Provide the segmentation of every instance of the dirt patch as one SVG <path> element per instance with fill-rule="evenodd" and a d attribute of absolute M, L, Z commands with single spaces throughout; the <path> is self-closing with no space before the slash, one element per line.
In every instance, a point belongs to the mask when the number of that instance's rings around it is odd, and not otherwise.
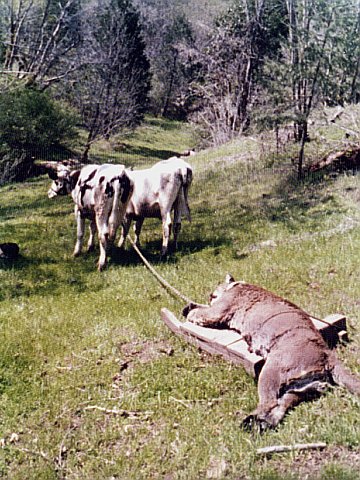
<path fill-rule="evenodd" d="M 360 479 L 360 448 L 352 449 L 344 447 L 331 446 L 322 451 L 312 451 L 300 453 L 293 458 L 291 468 L 292 473 L 296 475 L 303 480 L 315 480 L 323 477 L 324 472 L 324 468 L 328 467 L 332 465 L 343 468 L 349 472 L 353 473 L 359 473 Z M 288 468 L 288 464 L 282 461 L 281 456 L 267 461 L 266 467 L 272 467 L 281 475 L 285 478 L 289 472 Z"/>
<path fill-rule="evenodd" d="M 118 349 L 121 356 L 120 361 L 123 370 L 131 366 L 131 365 L 135 360 L 141 363 L 148 363 L 157 359 L 165 355 L 171 356 L 174 352 L 174 351 L 169 342 L 165 340 L 151 341 L 147 340 L 145 341 L 137 341 L 121 344 L 118 345 Z"/>

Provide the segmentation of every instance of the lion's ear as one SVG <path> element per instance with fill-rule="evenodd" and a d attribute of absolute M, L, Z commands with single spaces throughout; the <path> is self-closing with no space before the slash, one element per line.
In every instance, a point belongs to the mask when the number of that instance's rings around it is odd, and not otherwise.
<path fill-rule="evenodd" d="M 225 282 L 228 284 L 234 283 L 235 281 L 234 277 L 230 274 L 228 273 L 227 275 L 226 273 Z"/>

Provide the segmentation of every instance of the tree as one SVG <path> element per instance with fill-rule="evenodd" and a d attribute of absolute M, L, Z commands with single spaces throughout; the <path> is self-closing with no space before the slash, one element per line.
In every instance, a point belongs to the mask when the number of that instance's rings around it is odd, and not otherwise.
<path fill-rule="evenodd" d="M 352 29 L 349 25 L 349 10 L 354 9 L 356 3 L 343 0 L 334 0 L 330 2 L 323 0 L 300 1 L 294 0 L 286 0 L 289 22 L 289 33 L 288 50 L 289 66 L 288 70 L 291 81 L 292 101 L 295 124 L 295 137 L 300 143 L 298 159 L 298 177 L 302 178 L 305 144 L 308 139 L 308 122 L 311 111 L 318 100 L 329 101 L 338 103 L 341 96 L 344 101 L 345 81 L 348 73 L 344 67 L 343 56 L 345 45 L 349 46 L 349 33 Z M 358 15 L 355 15 L 354 31 L 358 31 Z M 357 79 L 358 74 L 357 70 L 352 79 Z M 360 53 L 357 48 L 357 58 Z"/>
<path fill-rule="evenodd" d="M 194 42 L 192 27 L 181 7 L 181 2 L 175 2 L 171 0 L 136 0 L 141 16 L 147 55 L 149 59 L 152 78 L 152 87 L 150 95 L 150 110 L 157 115 L 169 116 L 179 118 L 185 118 L 187 113 L 184 101 L 191 77 L 191 73 L 184 62 L 181 53 L 184 46 L 192 46 Z"/>
<path fill-rule="evenodd" d="M 108 0 L 101 2 L 94 2 L 92 8 L 88 9 L 82 23 L 82 32 L 84 40 L 83 46 L 79 53 L 79 61 L 82 65 L 81 70 L 74 75 L 66 86 L 66 93 L 72 105 L 76 107 L 80 113 L 83 125 L 87 131 L 87 138 L 83 156 L 85 161 L 92 144 L 100 137 L 108 137 L 112 134 L 127 128 L 132 128 L 140 123 L 148 105 L 148 95 L 150 87 L 149 63 L 145 55 L 145 46 L 142 39 L 138 13 L 133 7 L 129 0 Z"/>
<path fill-rule="evenodd" d="M 76 118 L 74 114 L 53 100 L 45 93 L 29 88 L 21 87 L 10 92 L 4 92 L 0 94 L 0 184 L 6 181 L 23 179 L 34 172 L 34 160 L 36 156 L 50 156 L 52 152 L 61 150 L 78 136 L 75 128 Z"/>
<path fill-rule="evenodd" d="M 357 103 L 360 99 L 359 91 L 360 87 L 360 44 L 359 40 L 360 34 L 360 2 L 355 0 L 353 1 L 347 1 L 337 2 L 334 18 L 333 34 L 329 38 L 329 47 L 326 52 L 326 59 L 327 67 L 326 78 L 322 86 L 324 100 L 327 104 L 334 105 L 343 104 L 347 102 Z"/>
<path fill-rule="evenodd" d="M 283 2 L 279 0 L 236 0 L 227 13 L 218 19 L 216 29 L 205 49 L 201 52 L 199 60 L 202 65 L 201 73 L 197 81 L 193 83 L 194 93 L 198 99 L 198 106 L 195 118 L 209 131 L 213 142 L 221 143 L 245 130 L 248 126 L 250 121 L 249 108 L 252 104 L 258 81 L 262 71 L 265 59 L 276 54 L 280 47 L 280 39 L 283 32 Z"/>
<path fill-rule="evenodd" d="M 42 2 L 36 2 L 32 0 L 0 0 L 0 10 L 4 15 L 0 25 L 0 36 L 3 40 L 0 52 L 3 62 L 3 72 L 19 79 L 25 78 L 27 84 L 34 84 L 43 89 L 65 77 L 78 67 L 73 55 L 82 40 L 79 31 L 79 25 L 81 13 L 80 0 L 67 0 L 62 2 L 57 0 L 46 0 Z"/>

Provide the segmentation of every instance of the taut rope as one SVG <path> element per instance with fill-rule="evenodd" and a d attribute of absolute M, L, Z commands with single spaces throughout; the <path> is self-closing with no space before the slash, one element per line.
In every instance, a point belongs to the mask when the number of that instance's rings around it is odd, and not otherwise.
<path fill-rule="evenodd" d="M 190 303 L 195 304 L 201 306 L 207 306 L 193 301 L 167 282 L 160 274 L 158 274 L 154 268 L 148 261 L 144 256 L 133 240 L 129 234 L 127 238 L 128 238 L 132 246 L 150 272 L 151 272 L 163 287 L 168 290 L 174 295 L 182 300 L 186 303 Z M 340 330 L 338 326 L 334 325 L 327 321 L 313 316 L 311 315 L 312 318 L 335 329 Z"/>
<path fill-rule="evenodd" d="M 192 303 L 197 304 L 197 302 L 193 302 L 192 300 L 181 293 L 181 292 L 171 285 L 159 274 L 156 271 L 144 256 L 133 240 L 129 234 L 127 238 L 128 238 L 132 246 L 150 272 L 153 274 L 163 287 L 170 291 L 172 294 L 178 297 L 186 303 Z"/>

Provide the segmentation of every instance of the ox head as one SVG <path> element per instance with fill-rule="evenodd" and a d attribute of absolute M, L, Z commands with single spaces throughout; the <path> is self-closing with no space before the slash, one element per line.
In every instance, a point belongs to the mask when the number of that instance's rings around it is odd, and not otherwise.
<path fill-rule="evenodd" d="M 53 181 L 47 193 L 49 198 L 52 198 L 58 195 L 67 195 L 74 189 L 80 174 L 80 170 L 73 170 L 72 172 L 70 165 L 63 163 L 58 164 L 50 162 L 44 166 L 49 176 Z"/>

